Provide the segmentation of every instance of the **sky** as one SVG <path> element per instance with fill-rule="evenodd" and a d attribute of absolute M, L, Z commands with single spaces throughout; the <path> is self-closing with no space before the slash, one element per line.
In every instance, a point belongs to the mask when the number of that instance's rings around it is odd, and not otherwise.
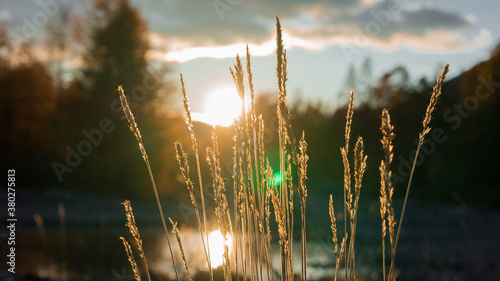
<path fill-rule="evenodd" d="M 172 79 L 176 81 L 178 73 L 182 72 L 195 111 L 201 111 L 211 92 L 232 86 L 233 82 L 228 70 L 235 62 L 234 56 L 238 53 L 244 56 L 246 43 L 251 51 L 255 88 L 257 92 L 276 93 L 275 62 L 275 16 L 279 16 L 283 29 L 284 45 L 287 50 L 289 79 L 288 88 L 290 99 L 295 99 L 299 96 L 304 100 L 315 103 L 319 102 L 327 108 L 334 108 L 346 100 L 348 94 L 345 82 L 349 64 L 359 69 L 368 56 L 373 62 L 373 77 L 377 77 L 399 65 L 405 65 L 414 81 L 425 75 L 430 81 L 435 80 L 438 68 L 448 62 L 451 67 L 450 77 L 455 76 L 479 62 L 488 58 L 494 46 L 500 43 L 500 33 L 498 16 L 500 2 L 489 0 L 437 0 L 433 1 L 413 0 L 187 0 L 130 0 L 141 12 L 149 27 L 149 39 L 153 48 L 148 54 L 149 59 L 171 64 L 173 69 Z M 20 34 L 25 20 L 34 20 L 35 14 L 57 0 L 0 0 L 0 21 L 8 22 L 13 34 Z M 61 0 L 56 3 L 58 10 L 66 8 L 81 14 L 90 6 L 90 2 L 81 0 Z"/>

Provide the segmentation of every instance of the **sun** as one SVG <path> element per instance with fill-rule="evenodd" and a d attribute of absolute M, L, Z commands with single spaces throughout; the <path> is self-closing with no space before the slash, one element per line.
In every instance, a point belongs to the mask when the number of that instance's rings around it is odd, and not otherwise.
<path fill-rule="evenodd" d="M 224 260 L 224 245 L 227 245 L 231 250 L 232 243 L 232 239 L 231 235 L 227 234 L 227 239 L 225 243 L 224 238 L 219 229 L 210 233 L 208 238 L 208 242 L 210 251 L 210 259 L 212 268 L 216 268 L 222 265 Z"/>
<path fill-rule="evenodd" d="M 234 88 L 227 87 L 223 87 L 215 90 L 209 94 L 205 107 L 205 111 L 201 121 L 210 124 L 214 126 L 222 126 L 226 127 L 232 125 L 235 119 L 236 119 L 240 116 L 242 109 L 242 101 Z"/>

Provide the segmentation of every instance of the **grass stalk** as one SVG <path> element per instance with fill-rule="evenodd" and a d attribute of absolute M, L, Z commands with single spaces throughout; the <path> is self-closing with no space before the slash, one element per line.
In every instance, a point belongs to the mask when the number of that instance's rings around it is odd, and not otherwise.
<path fill-rule="evenodd" d="M 157 205 L 161 219 L 166 239 L 171 257 L 176 277 L 179 281 L 179 277 L 177 268 L 171 247 L 168 229 L 165 220 L 154 177 L 151 168 L 148 156 L 145 149 L 142 139 L 142 136 L 135 120 L 135 118 L 130 108 L 122 86 L 118 86 L 118 91 L 122 109 L 128 122 L 130 130 L 132 131 L 137 140 L 139 145 L 139 149 L 142 155 L 144 161 L 147 167 L 148 172 L 153 189 Z"/>
<path fill-rule="evenodd" d="M 131 265 L 134 275 L 136 281 L 142 281 L 138 267 L 133 255 L 133 253 L 131 247 L 124 237 L 120 237 L 124 245 L 128 259 Z"/>
<path fill-rule="evenodd" d="M 187 126 L 189 131 L 193 149 L 195 153 L 195 159 L 196 161 L 198 178 L 200 190 L 200 194 L 202 206 L 203 223 L 205 236 L 205 239 L 203 239 L 203 233 L 201 234 L 202 238 L 202 243 L 204 248 L 210 279 L 212 281 L 213 281 L 213 274 L 210 257 L 210 250 L 208 242 L 208 238 L 207 221 L 206 215 L 205 196 L 203 182 L 202 184 L 201 166 L 197 141 L 191 116 L 191 111 L 189 105 L 189 101 L 185 87 L 185 85 L 182 74 L 180 74 L 181 89 L 183 96 L 183 102 L 184 110 L 186 115 L 185 122 Z"/>
<path fill-rule="evenodd" d="M 144 253 L 143 244 L 139 231 L 136 224 L 132 208 L 129 200 L 125 200 L 122 204 L 124 205 L 127 221 L 126 226 L 128 227 L 131 234 L 136 244 L 139 254 L 143 261 L 145 270 L 147 273 L 148 280 L 151 281 L 151 278 L 149 273 L 149 269 L 146 257 Z M 131 262 L 132 267 L 135 274 L 134 266 Z M 126 244 L 125 247 L 128 254 L 128 250 Z M 136 265 L 135 265 L 136 268 L 138 266 Z"/>
<path fill-rule="evenodd" d="M 183 263 L 185 268 L 188 275 L 188 279 L 191 281 L 193 281 L 189 268 L 185 254 L 185 253 L 181 238 L 180 233 L 177 227 L 177 222 L 174 222 L 170 217 L 169 220 L 172 226 L 172 233 L 175 235 Z"/>
<path fill-rule="evenodd" d="M 355 257 L 355 240 L 357 224 L 357 217 L 359 202 L 361 186 L 362 186 L 362 181 L 366 167 L 367 156 L 364 155 L 364 145 L 362 137 L 358 137 L 355 147 L 354 152 L 354 178 L 355 182 L 354 187 L 354 198 L 353 206 L 351 212 L 351 229 L 350 244 L 349 246 L 350 260 L 351 271 L 353 278 L 351 279 L 356 280 Z"/>
<path fill-rule="evenodd" d="M 444 81 L 449 70 L 449 64 L 447 64 L 443 67 L 442 71 L 437 80 L 437 82 L 433 89 L 429 103 L 426 110 L 425 116 L 422 123 L 422 130 L 419 134 L 419 139 L 415 155 L 413 162 L 407 187 L 404 201 L 399 221 L 398 229 L 396 233 L 396 237 L 394 241 L 394 246 L 392 250 L 391 264 L 391 268 L 389 272 L 389 280 L 395 280 L 395 256 L 400 235 L 401 230 L 401 226 L 403 221 L 408 199 L 408 197 L 413 178 L 414 173 L 421 146 L 422 146 L 425 141 L 425 136 L 429 133 L 431 129 L 429 126 L 429 124 L 432 118 L 432 114 L 435 110 L 440 96 L 441 96 L 441 89 Z"/>
<path fill-rule="evenodd" d="M 307 155 L 307 144 L 305 140 L 305 133 L 303 130 L 302 135 L 300 142 L 300 155 L 298 156 L 300 165 L 298 170 L 299 172 L 299 192 L 301 212 L 301 238 L 302 270 L 302 280 L 305 281 L 307 280 L 307 268 L 306 245 L 306 221 L 305 217 L 306 211 L 307 187 L 306 185 L 307 175 L 307 163 L 309 159 Z"/>
<path fill-rule="evenodd" d="M 344 169 L 344 238 L 349 241 L 348 227 L 347 220 L 351 217 L 352 203 L 353 197 L 351 187 L 351 170 L 348 158 L 349 149 L 349 145 L 351 130 L 354 107 L 354 91 L 355 90 L 351 89 L 349 102 L 347 111 L 344 137 L 345 139 L 345 146 L 340 149 L 342 157 Z M 349 272 L 349 264 L 351 251 L 348 249 L 347 257 L 345 260 L 345 274 L 344 278 L 347 280 Z"/>
<path fill-rule="evenodd" d="M 191 203 L 195 211 L 195 216 L 196 214 L 198 228 L 202 242 L 203 247 L 204 249 L 205 255 L 207 255 L 205 240 L 203 236 L 203 232 L 201 218 L 197 201 L 196 200 L 194 192 L 194 185 L 190 178 L 189 173 L 189 164 L 188 155 L 184 151 L 181 143 L 177 141 L 175 143 L 176 153 L 176 157 L 180 168 L 181 174 L 186 184 L 187 189 L 189 194 Z M 206 256 L 207 266 L 210 266 L 209 258 Z"/>
<path fill-rule="evenodd" d="M 394 241 L 394 232 L 395 224 L 394 211 L 392 203 L 393 189 L 391 178 L 392 178 L 392 172 L 390 168 L 393 158 L 393 147 L 392 143 L 395 136 L 394 132 L 394 128 L 391 122 L 388 110 L 384 109 L 381 116 L 381 125 L 380 129 L 382 133 L 382 140 L 381 138 L 382 149 L 384 153 L 384 159 L 382 160 L 379 168 L 381 180 L 380 197 L 380 211 L 382 222 L 382 243 L 383 265 L 383 280 L 386 281 L 385 256 L 385 238 L 387 230 L 386 223 L 389 225 L 389 231 L 391 259 L 392 260 Z"/>
<path fill-rule="evenodd" d="M 209 164 L 212 175 L 214 189 L 215 211 L 220 230 L 224 240 L 224 271 L 225 281 L 231 281 L 231 266 L 229 254 L 229 249 L 227 243 L 228 235 L 231 231 L 231 221 L 229 213 L 229 209 L 226 196 L 226 192 L 227 190 L 221 175 L 220 156 L 216 131 L 215 126 L 212 135 L 212 147 L 207 147 L 207 160 Z"/>
<path fill-rule="evenodd" d="M 333 203 L 333 197 L 334 196 L 330 195 L 329 204 L 329 214 L 331 222 L 331 228 L 333 236 L 332 237 L 332 241 L 334 244 L 334 254 L 336 259 L 335 268 L 334 281 L 337 281 L 339 276 L 340 270 L 340 265 L 342 261 L 345 249 L 346 241 L 346 237 L 343 237 L 341 244 L 340 250 L 339 251 L 338 236 L 336 218 Z"/>
<path fill-rule="evenodd" d="M 281 281 L 291 281 L 295 279 L 293 262 L 294 240 L 294 213 L 294 197 L 297 192 L 300 204 L 301 280 L 307 281 L 307 246 L 306 233 L 307 173 L 308 158 L 304 131 L 298 143 L 294 137 L 291 124 L 291 112 L 286 102 L 287 62 L 280 21 L 276 17 L 276 70 L 278 89 L 278 97 L 276 111 L 278 123 L 279 167 L 279 181 L 274 178 L 273 171 L 265 155 L 264 140 L 264 123 L 261 116 L 256 117 L 255 98 L 249 48 L 246 48 L 246 68 L 249 93 L 245 95 L 244 74 L 245 70 L 239 55 L 236 56 L 236 64 L 230 70 L 238 94 L 242 100 L 242 113 L 233 125 L 233 207 L 230 212 L 227 196 L 228 185 L 222 175 L 221 162 L 216 127 L 212 133 L 212 145 L 206 149 L 206 156 L 213 182 L 216 220 L 224 240 L 223 259 L 224 281 L 231 281 L 234 268 L 237 279 L 256 281 L 275 281 L 271 253 L 271 233 L 270 210 L 272 205 L 277 226 L 281 258 Z M 356 280 L 356 267 L 355 244 L 360 193 L 367 160 L 362 137 L 358 137 L 351 154 L 349 149 L 354 106 L 354 90 L 350 89 L 344 136 L 345 144 L 340 150 L 343 163 L 343 204 L 344 236 L 339 240 L 336 214 L 333 205 L 333 196 L 330 195 L 329 210 L 335 259 L 334 281 L 340 278 L 340 267 L 344 266 L 344 280 Z M 441 87 L 448 71 L 448 64 L 443 70 L 433 91 L 424 119 L 406 192 L 397 233 L 395 229 L 395 218 L 392 203 L 393 188 L 391 182 L 392 142 L 394 135 L 388 111 L 382 110 L 382 147 L 385 156 L 379 167 L 381 179 L 380 200 L 380 214 L 382 221 L 383 280 L 395 280 L 395 255 L 409 192 L 419 152 L 430 129 L 429 124 L 441 92 Z M 194 192 L 194 184 L 190 177 L 189 160 L 179 141 L 175 143 L 176 157 L 197 218 L 197 224 L 206 257 L 210 280 L 214 280 L 208 240 L 207 214 L 199 151 L 182 74 L 180 76 L 186 124 L 190 134 L 192 147 L 194 151 L 201 198 L 201 211 Z M 154 178 L 142 138 L 121 86 L 118 90 L 123 111 L 130 128 L 137 140 L 150 177 L 177 279 L 180 280 L 169 239 L 169 235 Z M 129 201 L 125 201 L 125 206 L 129 228 L 134 238 L 150 280 L 148 267 Z M 188 265 L 177 224 L 169 218 L 189 280 L 193 280 Z M 141 279 L 130 245 L 121 237 L 137 280 Z M 386 271 L 386 240 L 390 241 L 391 262 L 389 271 Z M 230 234 L 234 238 L 234 259 L 230 259 L 227 241 Z M 245 99 L 250 97 L 251 106 L 248 111 L 245 107 Z M 292 171 L 292 167 L 297 168 L 296 185 Z M 352 166 L 349 158 L 353 155 Z"/>

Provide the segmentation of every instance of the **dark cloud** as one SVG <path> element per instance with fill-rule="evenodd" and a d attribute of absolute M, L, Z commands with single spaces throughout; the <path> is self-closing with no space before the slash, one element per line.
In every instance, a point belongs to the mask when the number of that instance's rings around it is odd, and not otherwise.
<path fill-rule="evenodd" d="M 426 32 L 438 29 L 444 29 L 453 30 L 460 27 L 473 25 L 465 16 L 450 12 L 442 11 L 416 3 L 412 3 L 408 1 L 385 0 L 377 3 L 363 10 L 355 16 L 342 19 L 345 23 L 349 23 L 364 29 L 370 28 L 375 22 L 380 26 L 380 32 L 375 36 L 387 39 L 393 35 L 402 32 L 417 35 L 422 35 Z"/>
<path fill-rule="evenodd" d="M 212 1 L 200 0 L 192 0 L 190 1 L 155 1 L 140 5 L 144 14 L 148 20 L 150 27 L 152 31 L 168 38 L 175 38 L 185 40 L 190 42 L 195 46 L 202 46 L 225 45 L 248 40 L 259 44 L 271 36 L 272 30 L 267 22 L 260 22 L 259 18 L 249 11 L 242 8 L 241 5 L 236 7 L 228 6 L 233 10 L 222 11 L 223 20 L 220 19 L 216 9 Z"/>
<path fill-rule="evenodd" d="M 372 47 L 403 45 L 417 49 L 426 44 L 420 44 L 439 33 L 447 38 L 446 48 L 461 47 L 470 43 L 458 35 L 457 30 L 464 27 L 469 27 L 468 34 L 474 33 L 487 38 L 488 31 L 475 26 L 471 19 L 463 15 L 421 4 L 420 0 L 265 0 L 130 0 L 141 10 L 149 25 L 151 32 L 164 38 L 167 46 L 158 45 L 156 49 L 177 51 L 191 47 L 227 46 L 238 43 L 251 43 L 259 45 L 269 41 L 274 37 L 274 17 L 279 16 L 283 24 L 285 32 L 294 39 L 291 45 L 317 50 L 332 44 L 352 44 L 361 36 L 369 39 L 369 43 L 376 42 Z M 7 11 L 2 13 L 0 17 L 7 18 L 14 23 L 22 24 L 21 16 L 29 17 L 40 8 L 40 0 L 20 0 L 3 3 L 1 8 Z M 86 1 L 74 1 L 82 6 Z"/>
<path fill-rule="evenodd" d="M 145 2 L 137 0 L 136 4 L 140 6 L 150 25 L 152 31 L 164 36 L 188 40 L 196 46 L 225 45 L 249 41 L 258 44 L 267 40 L 274 35 L 274 17 L 279 16 L 283 21 L 295 19 L 310 9 L 320 8 L 324 6 L 340 11 L 358 5 L 358 1 L 352 0 L 256 0 L 215 0 L 157 1 L 149 1 Z M 231 3 L 235 3 L 234 7 Z"/>
<path fill-rule="evenodd" d="M 428 34 L 436 31 L 452 33 L 456 36 L 455 29 L 474 25 L 466 16 L 435 9 L 430 6 L 424 6 L 415 1 L 406 1 L 384 0 L 380 1 L 322 0 L 188 0 L 185 1 L 152 1 L 140 4 L 145 15 L 149 20 L 152 31 L 168 38 L 180 39 L 190 43 L 194 47 L 201 47 L 219 45 L 227 45 L 244 42 L 260 44 L 272 38 L 274 33 L 274 16 L 279 16 L 287 32 L 296 39 L 321 41 L 337 43 L 353 41 L 360 32 L 381 44 L 385 42 L 389 43 L 402 34 L 408 37 L 425 39 Z M 218 13 L 213 3 L 225 3 L 227 10 L 221 9 Z"/>
<path fill-rule="evenodd" d="M 464 16 L 442 11 L 423 7 L 419 9 L 412 11 L 406 11 L 402 13 L 403 23 L 404 27 L 417 31 L 423 31 L 431 29 L 441 28 L 448 29 L 453 29 L 465 26 L 469 26 L 473 23 Z"/>

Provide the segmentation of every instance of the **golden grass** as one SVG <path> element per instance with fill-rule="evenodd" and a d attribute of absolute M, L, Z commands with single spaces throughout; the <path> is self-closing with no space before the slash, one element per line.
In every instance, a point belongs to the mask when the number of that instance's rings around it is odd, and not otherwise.
<path fill-rule="evenodd" d="M 301 244 L 302 252 L 301 250 L 302 258 L 302 280 L 306 280 L 307 278 L 306 272 L 307 268 L 306 245 L 306 217 L 305 219 L 306 212 L 307 190 L 306 182 L 307 176 L 307 163 L 309 159 L 307 152 L 307 144 L 305 140 L 305 132 L 303 132 L 302 137 L 300 141 L 300 150 L 298 174 L 299 178 L 299 184 L 298 188 L 300 201 L 301 213 Z"/>
<path fill-rule="evenodd" d="M 276 221 L 281 260 L 280 279 L 284 281 L 295 280 L 293 257 L 294 227 L 294 198 L 298 197 L 300 204 L 301 280 L 307 280 L 307 241 L 306 236 L 307 170 L 308 161 L 306 137 L 304 131 L 297 144 L 292 128 L 290 110 L 286 102 L 287 58 L 283 43 L 281 25 L 276 17 L 276 68 L 278 95 L 276 112 L 278 120 L 279 164 L 279 181 L 275 180 L 273 171 L 266 156 L 264 141 L 264 120 L 255 113 L 255 98 L 249 48 L 246 49 L 246 67 L 240 57 L 236 55 L 236 64 L 230 70 L 237 92 L 242 100 L 251 99 L 249 111 L 242 104 L 242 113 L 233 126 L 233 165 L 232 184 L 222 177 L 217 129 L 212 130 L 212 145 L 207 147 L 205 157 L 209 165 L 212 178 L 215 206 L 214 211 L 217 225 L 225 240 L 231 235 L 233 239 L 233 256 L 229 255 L 229 246 L 224 246 L 223 272 L 226 281 L 231 281 L 234 271 L 237 281 L 241 278 L 245 281 L 274 280 L 275 276 L 271 256 L 271 208 Z M 364 153 L 364 143 L 362 137 L 357 137 L 354 149 L 350 150 L 351 131 L 354 109 L 354 90 L 351 90 L 347 111 L 344 136 L 346 144 L 340 149 L 344 172 L 343 185 L 343 209 L 344 231 L 342 238 L 338 233 L 336 215 L 333 205 L 333 196 L 330 194 L 329 213 L 333 237 L 335 264 L 334 280 L 339 280 L 340 268 L 344 267 L 344 280 L 357 280 L 356 269 L 355 242 L 358 210 L 363 178 L 366 168 L 367 157 Z M 392 202 L 393 189 L 391 181 L 391 169 L 394 132 L 387 109 L 382 111 L 381 140 L 384 157 L 379 168 L 381 177 L 380 214 L 382 222 L 382 264 L 383 280 L 396 280 L 395 254 L 408 195 L 419 150 L 430 130 L 429 124 L 441 92 L 441 86 L 448 70 L 447 65 L 439 78 L 427 109 L 406 194 L 398 230 L 394 231 L 396 223 Z M 189 159 L 180 142 L 175 142 L 176 156 L 191 202 L 196 214 L 198 229 L 203 245 L 210 278 L 213 281 L 207 226 L 207 208 L 202 180 L 199 151 L 184 81 L 182 73 L 180 77 L 186 125 L 191 139 L 191 146 L 194 152 L 201 198 L 201 207 L 195 199 L 195 183 L 191 180 Z M 140 132 L 125 97 L 123 89 L 119 87 L 120 100 L 131 130 L 137 139 L 142 156 L 148 168 L 177 277 L 179 279 L 156 187 Z M 131 208 L 127 211 L 128 225 L 145 263 L 145 258 L 135 224 Z M 170 220 L 189 279 L 192 280 L 177 224 Z M 387 228 L 389 233 L 391 265 L 387 275 L 385 261 Z M 233 204 L 232 209 L 227 200 L 231 194 Z M 245 69 L 247 78 L 245 83 Z"/>
<path fill-rule="evenodd" d="M 226 187 L 223 179 L 221 175 L 220 156 L 218 145 L 217 135 L 214 127 L 212 135 L 212 147 L 207 147 L 207 160 L 209 164 L 212 175 L 215 198 L 214 196 L 215 204 L 215 212 L 219 227 L 224 240 L 224 275 L 226 281 L 231 281 L 231 265 L 229 255 L 229 249 L 227 244 L 228 236 L 232 232 L 228 202 L 226 196 Z"/>
<path fill-rule="evenodd" d="M 172 233 L 175 235 L 183 263 L 185 268 L 188 275 L 188 279 L 191 281 L 193 280 L 189 268 L 185 254 L 185 253 L 181 238 L 180 233 L 177 227 L 177 222 L 174 222 L 170 217 L 169 220 L 172 226 Z"/>
<path fill-rule="evenodd" d="M 331 228 L 333 236 L 332 237 L 332 241 L 334 244 L 335 266 L 334 280 L 336 281 L 338 279 L 340 270 L 340 265 L 344 255 L 346 244 L 347 238 L 344 236 L 341 243 L 340 250 L 339 252 L 338 244 L 337 225 L 336 221 L 336 217 L 333 204 L 333 195 L 330 195 L 329 206 L 329 214 L 331 221 Z"/>
<path fill-rule="evenodd" d="M 149 273 L 149 269 L 146 257 L 144 253 L 143 244 L 142 240 L 140 236 L 138 228 L 137 228 L 133 212 L 130 201 L 126 200 L 122 203 L 125 208 L 125 212 L 127 220 L 126 226 L 128 227 L 131 234 L 134 239 L 136 247 L 139 252 L 139 256 L 142 258 L 146 272 L 147 272 L 148 280 L 151 281 L 150 275 Z M 131 257 L 129 254 L 129 246 L 128 249 L 126 244 L 125 247 L 130 261 Z M 132 266 L 135 274 L 134 266 L 131 261 Z M 137 267 L 136 263 L 135 267 Z M 131 255 L 131 250 L 130 253 Z"/>
<path fill-rule="evenodd" d="M 344 232 L 343 243 L 349 243 L 347 248 L 346 259 L 344 260 L 345 266 L 345 280 L 349 279 L 356 280 L 355 259 L 355 239 L 357 220 L 357 212 L 363 176 L 366 168 L 367 157 L 363 153 L 364 145 L 362 138 L 358 136 L 353 153 L 354 155 L 354 164 L 353 171 L 351 171 L 351 165 L 349 161 L 349 148 L 351 129 L 354 110 L 354 90 L 351 89 L 349 102 L 347 112 L 346 119 L 345 134 L 344 132 L 345 143 L 344 147 L 340 149 L 344 168 Z M 353 193 L 352 178 L 354 173 L 354 191 Z M 339 256 L 343 255 L 342 251 Z"/>
<path fill-rule="evenodd" d="M 394 245 L 394 229 L 395 225 L 394 212 L 392 203 L 393 189 L 391 181 L 392 175 L 390 168 L 393 158 L 393 147 L 392 142 L 395 136 L 394 132 L 394 128 L 390 120 L 390 116 L 388 110 L 384 109 L 381 116 L 381 125 L 380 129 L 382 133 L 382 138 L 381 143 L 384 154 L 384 158 L 379 167 L 381 177 L 380 200 L 380 211 L 382 222 L 382 243 L 383 265 L 383 280 L 386 281 L 385 256 L 385 239 L 387 230 L 386 221 L 389 227 L 389 231 L 391 256 L 392 257 Z"/>
<path fill-rule="evenodd" d="M 122 86 L 119 86 L 117 90 L 118 90 L 122 110 L 128 122 L 130 130 L 131 130 L 136 138 L 139 145 L 139 149 L 142 155 L 144 161 L 148 170 L 149 177 L 153 188 L 158 209 L 161 219 L 164 232 L 170 253 L 171 255 L 172 261 L 177 279 L 179 279 L 177 268 L 171 248 L 170 240 L 167 226 L 165 220 L 163 211 L 159 197 L 156 185 L 151 168 L 148 156 L 142 140 L 142 136 L 139 129 L 129 105 Z"/>
<path fill-rule="evenodd" d="M 348 219 L 348 214 L 351 214 L 352 206 L 351 176 L 351 171 L 349 162 L 348 157 L 349 145 L 351 129 L 354 107 L 354 90 L 351 88 L 349 101 L 346 118 L 345 133 L 344 132 L 345 143 L 344 147 L 340 149 L 343 163 L 344 171 L 344 214 L 343 212 L 344 220 L 344 239 L 348 240 L 348 227 L 347 223 Z M 350 259 L 345 259 L 345 274 L 344 279 L 348 280 L 347 279 L 349 272 L 348 267 L 349 269 L 348 260 Z"/>
<path fill-rule="evenodd" d="M 133 254 L 131 247 L 124 237 L 120 237 L 124 245 L 128 259 L 131 265 L 132 270 L 136 281 L 142 281 L 138 267 L 134 257 Z"/>
<path fill-rule="evenodd" d="M 202 243 L 204 248 L 209 274 L 211 281 L 213 281 L 213 275 L 210 258 L 210 251 L 208 243 L 208 238 L 207 223 L 205 201 L 205 196 L 204 187 L 202 181 L 201 170 L 198 146 L 190 111 L 189 102 L 182 74 L 180 74 L 181 88 L 182 93 L 183 97 L 183 102 L 184 110 L 186 115 L 185 122 L 188 128 L 190 134 L 192 147 L 195 153 L 195 157 L 197 168 L 198 177 L 202 207 L 204 234 L 205 232 L 205 238 L 203 238 L 203 232 L 201 228 L 201 222 L 199 216 L 199 212 L 197 204 L 193 204 L 197 214 L 198 225 L 201 237 Z M 180 165 L 181 169 L 182 171 L 182 165 Z"/>
<path fill-rule="evenodd" d="M 425 141 L 425 136 L 429 133 L 431 129 L 429 125 L 432 118 L 432 114 L 435 110 L 439 99 L 441 95 L 441 89 L 444 81 L 449 70 L 449 64 L 447 64 L 443 67 L 442 71 L 437 80 L 437 82 L 433 89 L 429 103 L 426 110 L 425 116 L 422 122 L 422 130 L 419 134 L 419 139 L 416 151 L 409 178 L 402 209 L 399 221 L 399 224 L 394 241 L 394 245 L 392 249 L 391 260 L 391 268 L 389 272 L 389 280 L 396 280 L 395 269 L 395 257 L 402 224 L 405 212 L 409 194 L 417 161 L 421 147 Z"/>

